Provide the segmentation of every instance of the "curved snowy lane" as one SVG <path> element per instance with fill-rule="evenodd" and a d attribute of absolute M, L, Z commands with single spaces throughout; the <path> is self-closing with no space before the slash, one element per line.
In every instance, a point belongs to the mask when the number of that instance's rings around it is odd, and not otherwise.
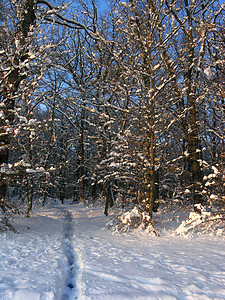
<path fill-rule="evenodd" d="M 14 225 L 20 234 L 15 234 L 11 232 L 1 233 L 0 236 L 0 300 L 51 300 L 55 299 L 60 300 L 65 288 L 67 261 L 62 244 L 64 218 L 61 216 L 61 212 L 56 208 L 45 208 L 36 209 L 31 219 L 19 216 L 14 221 Z"/>
<path fill-rule="evenodd" d="M 77 276 L 79 271 L 79 268 L 77 264 L 76 254 L 74 250 L 73 243 L 74 238 L 73 233 L 73 222 L 74 222 L 72 213 L 69 210 L 61 208 L 64 218 L 63 245 L 64 253 L 67 259 L 66 278 L 65 283 L 65 287 L 62 296 L 62 300 L 77 299 L 78 295 L 78 291 L 76 285 Z"/>
<path fill-rule="evenodd" d="M 18 217 L 14 224 L 20 234 L 9 233 L 0 233 L 0 300 L 70 300 L 94 300 L 153 299 L 204 300 L 211 299 L 216 300 L 225 299 L 225 240 L 218 237 L 207 237 L 187 239 L 183 237 L 166 236 L 152 238 L 146 234 L 140 235 L 114 235 L 111 231 L 103 229 L 108 219 L 102 213 L 102 209 L 92 209 L 79 205 L 60 206 L 36 209 L 33 217 L 29 219 Z"/>
<path fill-rule="evenodd" d="M 14 220 L 14 225 L 20 234 L 15 234 L 11 232 L 4 233 L 0 233 L 0 300 L 68 300 L 77 298 L 76 278 L 78 273 L 78 267 L 76 263 L 76 254 L 74 251 L 73 243 L 74 239 L 73 234 L 73 217 L 69 210 L 60 205 L 53 207 L 43 207 L 36 209 L 31 219 L 19 217 Z"/>
<path fill-rule="evenodd" d="M 81 270 L 77 282 L 79 290 L 79 295 L 78 299 L 82 300 L 91 299 L 104 299 L 108 300 L 113 299 L 154 299 L 203 300 L 212 299 L 214 300 L 225 299 L 225 241 L 218 237 L 213 237 L 195 238 L 189 239 L 181 237 L 156 237 L 152 238 L 146 235 L 139 236 L 125 235 L 116 235 L 107 230 L 101 230 L 106 221 L 105 217 L 94 210 L 92 211 L 78 206 L 74 209 L 76 242 L 74 242 L 75 249 L 79 256 L 79 263 Z"/>

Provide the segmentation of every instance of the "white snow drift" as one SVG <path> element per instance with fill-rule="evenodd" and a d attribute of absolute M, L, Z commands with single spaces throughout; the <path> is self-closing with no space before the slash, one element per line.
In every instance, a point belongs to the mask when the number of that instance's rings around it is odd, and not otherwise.
<path fill-rule="evenodd" d="M 70 205 L 62 206 L 58 205 L 52 208 L 36 209 L 33 217 L 29 219 L 18 217 L 14 224 L 20 234 L 9 232 L 0 235 L 0 300 L 28 300 L 79 299 L 83 300 L 90 299 L 167 299 L 192 300 L 211 299 L 217 300 L 225 298 L 225 243 L 223 237 L 205 235 L 189 238 L 168 233 L 158 237 L 152 237 L 146 233 L 116 234 L 104 227 L 108 220 L 98 208 L 91 209 L 81 205 Z M 69 227 L 64 225 L 70 215 Z"/>

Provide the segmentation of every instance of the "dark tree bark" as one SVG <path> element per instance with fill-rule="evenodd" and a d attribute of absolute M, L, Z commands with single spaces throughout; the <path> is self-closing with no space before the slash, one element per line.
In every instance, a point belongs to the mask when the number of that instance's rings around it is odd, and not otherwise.
<path fill-rule="evenodd" d="M 113 200 L 111 187 L 109 182 L 107 183 L 106 194 L 106 198 L 105 209 L 104 213 L 107 217 L 108 213 L 109 206 L 112 207 L 113 205 Z"/>
<path fill-rule="evenodd" d="M 20 49 L 17 50 L 14 57 L 13 62 L 10 67 L 11 69 L 5 79 L 2 95 L 2 104 L 1 109 L 3 110 L 3 114 L 0 119 L 0 165 L 8 164 L 10 144 L 10 139 L 9 126 L 13 123 L 14 119 L 14 114 L 15 100 L 21 81 L 27 77 L 20 72 L 20 64 L 24 62 L 28 57 L 28 49 L 26 43 L 26 39 L 30 30 L 31 26 L 34 25 L 36 19 L 35 14 L 36 2 L 33 0 L 27 0 L 24 4 L 22 9 L 21 20 L 19 20 L 16 26 L 16 30 L 14 40 L 15 45 L 16 49 L 16 44 L 20 44 Z M 7 183 L 8 181 L 7 174 L 1 172 L 0 187 L 0 206 L 3 211 L 7 210 L 6 209 L 5 204 L 5 198 L 7 187 Z M 6 63 L 10 66 L 10 61 Z"/>

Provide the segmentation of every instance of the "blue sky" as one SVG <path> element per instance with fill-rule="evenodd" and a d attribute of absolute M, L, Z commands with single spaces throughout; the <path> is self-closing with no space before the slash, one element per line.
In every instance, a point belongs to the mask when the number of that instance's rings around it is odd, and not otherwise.
<path fill-rule="evenodd" d="M 96 0 L 97 7 L 99 12 L 102 11 L 107 10 L 109 8 L 108 5 L 108 0 Z M 219 0 L 219 3 L 222 4 L 224 3 L 224 0 Z"/>
<path fill-rule="evenodd" d="M 96 0 L 96 4 L 99 11 L 103 11 L 108 9 L 108 0 Z"/>

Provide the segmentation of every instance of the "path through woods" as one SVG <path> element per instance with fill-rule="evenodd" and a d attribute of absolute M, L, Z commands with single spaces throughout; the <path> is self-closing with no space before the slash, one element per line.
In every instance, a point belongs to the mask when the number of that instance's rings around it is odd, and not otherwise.
<path fill-rule="evenodd" d="M 165 233 L 159 237 L 150 237 L 147 233 L 125 234 L 114 234 L 104 226 L 108 220 L 103 213 L 103 209 L 96 207 L 89 208 L 83 205 L 76 205 L 68 204 L 63 206 L 57 204 L 53 207 L 35 208 L 33 217 L 29 219 L 18 217 L 15 221 L 14 225 L 20 234 L 9 232 L 0 234 L 0 299 L 7 300 L 70 300 L 74 299 L 85 300 L 151 299 L 205 300 L 210 299 L 216 300 L 225 299 L 225 240 L 221 237 L 205 235 L 199 237 L 195 236 L 191 238 L 176 236 L 165 228 Z"/>

